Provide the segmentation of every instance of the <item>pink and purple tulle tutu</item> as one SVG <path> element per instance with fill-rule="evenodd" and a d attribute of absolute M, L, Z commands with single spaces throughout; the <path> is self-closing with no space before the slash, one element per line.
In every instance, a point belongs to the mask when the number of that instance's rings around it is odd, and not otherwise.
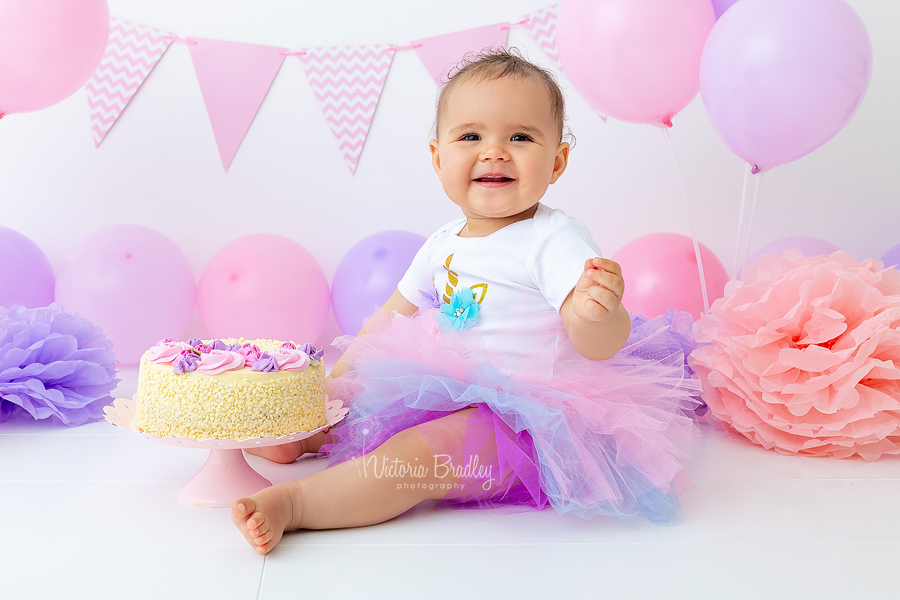
<path fill-rule="evenodd" d="M 699 397 L 700 386 L 685 362 L 693 346 L 690 315 L 673 311 L 652 320 L 633 318 L 631 335 L 622 351 L 606 361 L 590 361 L 580 357 L 568 341 L 535 336 L 529 359 L 506 365 L 491 364 L 476 329 L 445 332 L 435 325 L 435 309 L 411 317 L 376 315 L 367 324 L 367 335 L 340 339 L 351 365 L 329 391 L 350 405 L 350 414 L 332 433 L 332 441 L 322 449 L 335 464 L 369 453 L 401 430 L 416 427 L 445 470 L 448 465 L 473 467 L 456 471 L 462 478 L 441 503 L 469 507 L 499 507 L 540 510 L 550 505 L 559 513 L 573 513 L 585 518 L 600 514 L 631 520 L 668 521 L 679 509 L 677 493 L 696 427 L 695 418 L 705 409 Z"/>

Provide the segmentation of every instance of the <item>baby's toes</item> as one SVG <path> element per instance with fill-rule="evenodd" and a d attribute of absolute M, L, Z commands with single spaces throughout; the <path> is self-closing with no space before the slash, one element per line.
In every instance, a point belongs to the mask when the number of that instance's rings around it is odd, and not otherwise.
<path fill-rule="evenodd" d="M 259 512 L 254 512 L 247 520 L 247 526 L 249 530 L 255 530 L 260 528 L 265 522 L 265 518 L 263 514 Z"/>
<path fill-rule="evenodd" d="M 231 510 L 231 516 L 234 523 L 239 525 L 247 522 L 248 517 L 255 511 L 256 507 L 255 502 L 249 498 L 243 498 L 233 503 Z"/>
<path fill-rule="evenodd" d="M 267 531 L 253 538 L 253 543 L 259 546 L 263 546 L 273 538 L 273 534 L 271 531 Z"/>

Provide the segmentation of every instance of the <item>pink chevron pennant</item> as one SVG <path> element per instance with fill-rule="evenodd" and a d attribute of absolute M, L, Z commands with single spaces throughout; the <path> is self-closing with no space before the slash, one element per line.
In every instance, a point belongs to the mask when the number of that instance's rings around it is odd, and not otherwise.
<path fill-rule="evenodd" d="M 285 56 L 283 48 L 199 38 L 189 38 L 189 50 L 224 168 L 227 170 L 283 62 Z"/>
<path fill-rule="evenodd" d="M 487 48 L 494 48 L 505 46 L 507 42 L 508 24 L 494 24 L 486 26 L 413 41 L 411 45 L 416 45 L 415 51 L 439 88 L 443 87 L 448 80 L 450 71 L 457 66 L 467 53 L 478 52 Z"/>
<path fill-rule="evenodd" d="M 557 35 L 556 28 L 559 6 L 558 4 L 531 13 L 523 26 L 558 70 L 562 72 L 562 66 L 559 59 L 556 39 Z"/>
<path fill-rule="evenodd" d="M 392 62 L 394 51 L 390 45 L 358 45 L 338 47 L 311 48 L 299 55 L 309 82 L 320 104 L 329 127 L 337 141 L 344 160 L 351 173 L 355 172 L 381 94 Z"/>
<path fill-rule="evenodd" d="M 110 25 L 110 34 L 106 50 L 101 59 L 95 72 L 86 86 L 93 140 L 97 148 L 172 42 L 168 32 L 118 18 L 113 16 Z"/>

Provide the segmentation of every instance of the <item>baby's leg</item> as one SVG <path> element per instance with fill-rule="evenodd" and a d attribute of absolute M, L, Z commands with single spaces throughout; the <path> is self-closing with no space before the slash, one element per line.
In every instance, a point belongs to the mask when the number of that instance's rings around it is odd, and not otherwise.
<path fill-rule="evenodd" d="M 298 441 L 280 445 L 256 448 L 245 449 L 245 452 L 258 456 L 277 463 L 286 464 L 291 463 L 304 454 L 318 452 L 319 448 L 325 443 L 327 432 L 323 431 L 309 438 Z"/>
<path fill-rule="evenodd" d="M 297 529 L 324 529 L 363 526 L 383 522 L 401 514 L 425 499 L 442 499 L 459 479 L 444 472 L 436 473 L 433 454 L 416 426 L 393 436 L 373 452 L 302 479 L 272 486 L 250 497 L 238 500 L 232 507 L 232 519 L 248 541 L 259 552 L 265 554 L 277 544 L 284 532 Z M 463 436 L 466 420 L 458 416 L 469 414 L 472 408 L 443 418 L 452 420 L 447 427 L 458 427 Z"/>

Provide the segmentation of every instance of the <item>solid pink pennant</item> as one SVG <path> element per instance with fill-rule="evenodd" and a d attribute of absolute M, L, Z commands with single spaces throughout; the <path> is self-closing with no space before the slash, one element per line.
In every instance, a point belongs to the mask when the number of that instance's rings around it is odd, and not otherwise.
<path fill-rule="evenodd" d="M 283 48 L 199 38 L 189 38 L 189 49 L 224 168 L 228 169 L 233 158 L 255 116 L 285 57 Z"/>
<path fill-rule="evenodd" d="M 466 53 L 473 52 L 479 52 L 484 49 L 505 46 L 507 42 L 508 24 L 496 24 L 413 41 L 413 45 L 422 44 L 414 50 L 440 89 L 448 81 L 450 71 L 458 65 Z"/>

